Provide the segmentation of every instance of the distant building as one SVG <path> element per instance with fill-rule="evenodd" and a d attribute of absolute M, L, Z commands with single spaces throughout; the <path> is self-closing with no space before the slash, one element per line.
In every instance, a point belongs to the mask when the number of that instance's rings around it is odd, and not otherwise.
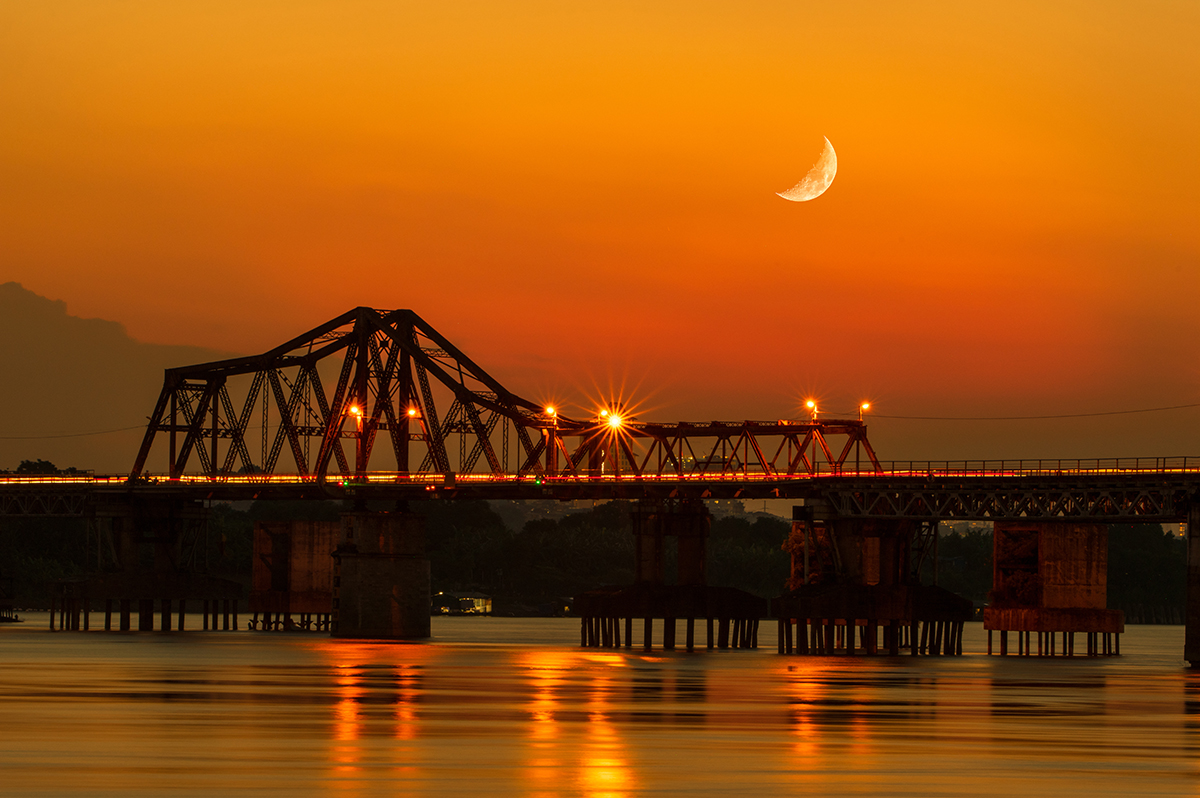
<path fill-rule="evenodd" d="M 481 593 L 467 592 L 447 592 L 443 591 L 433 595 L 431 603 L 431 614 L 468 615 L 492 615 L 492 597 Z"/>

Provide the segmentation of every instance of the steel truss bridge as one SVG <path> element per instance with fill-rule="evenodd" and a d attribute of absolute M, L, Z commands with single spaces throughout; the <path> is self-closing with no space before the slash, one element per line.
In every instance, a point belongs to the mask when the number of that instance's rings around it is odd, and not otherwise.
<path fill-rule="evenodd" d="M 396 501 L 428 498 L 557 499 L 777 498 L 802 500 L 818 515 L 888 519 L 1092 519 L 1109 522 L 1184 520 L 1200 486 L 1200 458 L 1045 461 L 880 462 L 868 441 L 864 421 L 809 418 L 762 421 L 660 423 L 641 420 L 615 399 L 588 418 L 575 418 L 509 391 L 413 311 L 357 308 L 258 356 L 169 369 L 129 475 L 0 476 L 0 515 L 80 515 L 92 503 L 134 494 L 214 500 L 316 498 Z"/>

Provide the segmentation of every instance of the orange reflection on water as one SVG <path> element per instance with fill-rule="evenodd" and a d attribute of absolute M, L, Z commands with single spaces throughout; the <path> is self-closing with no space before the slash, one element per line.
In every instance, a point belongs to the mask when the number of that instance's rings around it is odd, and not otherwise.
<path fill-rule="evenodd" d="M 361 685 L 361 675 L 354 666 L 339 666 L 335 679 L 337 699 L 334 712 L 333 746 L 331 752 L 333 779 L 332 787 L 335 794 L 351 796 L 359 794 L 360 783 L 354 778 L 359 773 L 361 754 L 358 741 L 361 733 L 360 700 L 364 691 Z"/>
<path fill-rule="evenodd" d="M 567 653 L 550 651 L 531 651 L 520 655 L 519 660 L 529 679 L 530 696 L 528 712 L 530 717 L 529 734 L 532 739 L 532 757 L 527 760 L 525 770 L 529 798 L 551 798 L 558 795 L 561 785 L 562 765 L 556 742 L 559 735 L 558 716 L 560 699 L 558 693 L 572 667 L 575 656 Z"/>
<path fill-rule="evenodd" d="M 334 739 L 340 742 L 355 741 L 360 735 L 359 701 L 364 691 L 360 685 L 361 677 L 352 667 L 343 667 L 336 680 L 338 699 L 335 710 L 335 720 Z"/>
<path fill-rule="evenodd" d="M 624 753 L 624 745 L 618 725 L 612 721 L 613 670 L 627 665 L 625 658 L 616 654 L 584 653 L 553 651 L 532 651 L 520 655 L 520 662 L 526 671 L 530 687 L 529 705 L 531 752 L 526 764 L 527 795 L 536 798 L 560 795 L 569 776 L 563 770 L 575 764 L 574 789 L 591 798 L 626 798 L 635 787 Z M 580 685 L 584 687 L 582 708 L 578 705 Z M 582 731 L 584 738 L 581 743 L 577 735 Z"/>
<path fill-rule="evenodd" d="M 829 664 L 811 657 L 803 657 L 780 668 L 785 681 L 792 725 L 792 732 L 795 739 L 794 750 L 796 755 L 815 766 L 822 754 L 819 718 L 821 704 L 828 698 L 829 673 L 835 669 Z"/>
<path fill-rule="evenodd" d="M 376 712 L 373 720 L 367 713 L 368 706 L 379 706 L 379 701 L 368 704 L 369 692 L 392 691 L 392 735 L 399 740 L 412 740 L 418 737 L 418 720 L 416 705 L 422 668 L 431 655 L 429 647 L 327 640 L 312 646 L 323 654 L 332 667 L 335 696 L 331 749 L 332 791 L 340 795 L 359 795 L 365 786 L 361 780 L 365 766 L 364 738 L 370 735 L 371 724 L 385 719 Z M 396 771 L 411 777 L 412 766 L 401 766 Z M 392 679 L 380 679 L 381 674 L 391 672 Z"/>
<path fill-rule="evenodd" d="M 595 798 L 625 798 L 635 786 L 631 771 L 625 757 L 624 742 L 620 734 L 620 727 L 611 720 L 613 679 L 609 669 L 624 666 L 624 659 L 618 655 L 590 655 L 586 658 L 595 663 L 588 689 L 586 737 L 578 782 L 583 794 Z"/>
<path fill-rule="evenodd" d="M 398 665 L 395 669 L 397 693 L 394 714 L 395 725 L 394 735 L 397 739 L 408 740 L 415 739 L 417 730 L 415 701 L 418 690 L 417 679 L 417 674 L 413 669 Z"/>
<path fill-rule="evenodd" d="M 547 741 L 555 739 L 558 735 L 556 712 L 558 708 L 558 690 L 564 682 L 565 676 L 572 667 L 575 655 L 561 652 L 545 651 L 536 651 L 523 654 L 520 659 L 530 678 L 531 696 L 529 711 L 532 721 L 530 735 L 537 741 Z"/>

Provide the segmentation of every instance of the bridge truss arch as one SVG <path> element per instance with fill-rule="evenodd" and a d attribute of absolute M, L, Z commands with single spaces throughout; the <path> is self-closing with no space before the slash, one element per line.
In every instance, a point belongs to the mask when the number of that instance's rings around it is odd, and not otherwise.
<path fill-rule="evenodd" d="M 168 369 L 131 473 L 134 478 L 149 476 L 152 450 L 165 446 L 167 478 L 264 481 L 286 476 L 302 481 L 524 480 L 763 480 L 880 468 L 861 420 L 802 420 L 654 423 L 599 414 L 589 419 L 572 418 L 512 393 L 412 310 L 388 311 L 358 307 L 260 355 Z"/>

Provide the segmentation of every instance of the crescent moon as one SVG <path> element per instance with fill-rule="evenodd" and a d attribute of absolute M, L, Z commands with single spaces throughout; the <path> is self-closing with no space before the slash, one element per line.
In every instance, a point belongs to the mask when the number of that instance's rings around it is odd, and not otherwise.
<path fill-rule="evenodd" d="M 829 140 L 825 136 L 825 147 L 820 157 L 803 179 L 792 188 L 784 192 L 777 192 L 778 196 L 791 201 L 800 202 L 811 200 L 821 195 L 829 188 L 835 177 L 837 168 L 837 156 Z"/>

